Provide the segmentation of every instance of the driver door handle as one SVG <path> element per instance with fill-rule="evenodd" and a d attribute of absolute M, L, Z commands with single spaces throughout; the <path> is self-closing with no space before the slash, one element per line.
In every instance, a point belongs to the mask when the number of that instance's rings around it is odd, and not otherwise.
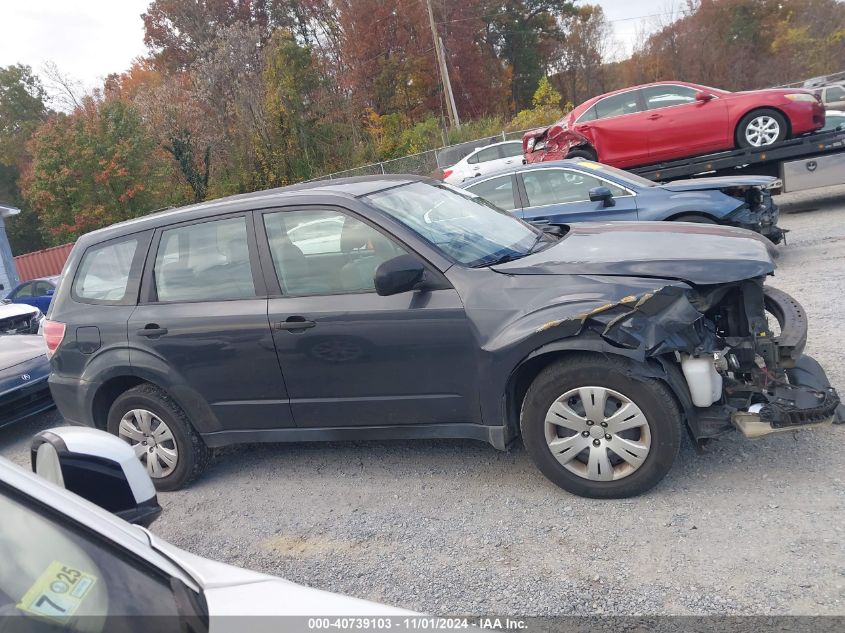
<path fill-rule="evenodd" d="M 648 120 L 657 120 L 661 118 L 662 118 L 663 115 L 655 113 L 647 117 Z"/>
<path fill-rule="evenodd" d="M 311 328 L 316 327 L 316 322 L 308 320 L 301 316 L 293 316 L 288 318 L 284 321 L 274 323 L 275 329 L 293 331 L 300 331 Z"/>
<path fill-rule="evenodd" d="M 148 337 L 152 338 L 162 336 L 168 333 L 167 328 L 160 327 L 156 324 L 147 324 L 144 328 L 137 330 L 136 334 L 139 336 Z"/>

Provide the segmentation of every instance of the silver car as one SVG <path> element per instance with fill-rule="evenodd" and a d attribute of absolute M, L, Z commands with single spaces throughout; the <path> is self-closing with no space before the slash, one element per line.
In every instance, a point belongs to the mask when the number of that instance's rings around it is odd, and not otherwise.
<path fill-rule="evenodd" d="M 224 630 L 244 625 L 234 618 L 217 618 L 226 615 L 276 616 L 382 616 L 410 614 L 399 609 L 298 585 L 280 578 L 235 567 L 193 555 L 162 540 L 140 525 L 149 525 L 160 513 L 154 486 L 130 445 L 102 431 L 73 427 L 64 427 L 39 433 L 33 444 L 32 462 L 38 473 L 34 475 L 0 457 L 0 621 L 18 622 L 11 630 L 54 630 L 48 623 L 65 630 L 95 633 L 108 630 Z M 265 617 L 264 623 L 252 621 L 249 630 L 268 625 L 280 630 L 280 621 Z M 193 623 L 193 627 L 181 628 L 185 620 Z"/>

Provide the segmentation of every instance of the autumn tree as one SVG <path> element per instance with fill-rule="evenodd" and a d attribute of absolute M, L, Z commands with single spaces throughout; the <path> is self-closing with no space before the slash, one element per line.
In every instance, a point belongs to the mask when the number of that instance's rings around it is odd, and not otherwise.
<path fill-rule="evenodd" d="M 176 184 L 173 172 L 155 139 L 149 136 L 136 109 L 132 105 L 117 99 L 100 99 L 90 95 L 84 99 L 81 108 L 70 114 L 54 114 L 36 131 L 28 146 L 33 162 L 22 180 L 24 199 L 38 214 L 48 244 L 55 245 L 71 241 L 83 233 L 119 221 L 139 216 L 161 207 L 184 202 L 188 193 Z"/>
<path fill-rule="evenodd" d="M 487 39 L 507 65 L 511 74 L 511 98 L 517 111 L 528 106 L 540 80 L 550 69 L 554 53 L 565 37 L 559 21 L 574 9 L 574 2 L 570 0 L 513 0 L 497 1 L 487 0 L 483 19 L 486 25 Z"/>
<path fill-rule="evenodd" d="M 38 78 L 28 66 L 14 65 L 0 68 L 0 200 L 19 207 L 24 205 L 18 186 L 18 178 L 30 160 L 25 146 L 31 136 L 47 115 L 44 90 Z M 44 243 L 35 213 L 24 207 L 21 214 L 6 219 L 6 230 L 14 253 L 26 253 L 43 247 Z"/>
<path fill-rule="evenodd" d="M 562 24 L 566 37 L 554 53 L 553 64 L 560 80 L 568 101 L 577 104 L 592 96 L 605 92 L 607 88 L 604 75 L 604 67 L 611 43 L 612 30 L 600 5 L 582 5 L 564 18 Z"/>

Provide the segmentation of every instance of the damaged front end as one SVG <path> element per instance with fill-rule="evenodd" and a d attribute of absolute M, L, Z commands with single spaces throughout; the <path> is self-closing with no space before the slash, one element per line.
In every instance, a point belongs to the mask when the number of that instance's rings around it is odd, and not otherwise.
<path fill-rule="evenodd" d="M 803 308 L 787 294 L 764 286 L 762 277 L 737 282 L 690 289 L 671 285 L 637 296 L 631 296 L 580 315 L 580 330 L 596 333 L 611 345 L 641 352 L 644 357 L 657 360 L 663 365 L 676 392 L 684 385 L 683 398 L 690 428 L 697 439 L 710 438 L 736 427 L 747 437 L 758 437 L 780 431 L 843 420 L 839 397 L 829 383 L 823 370 L 815 360 L 803 354 L 807 333 L 807 320 Z"/>
<path fill-rule="evenodd" d="M 758 186 L 738 186 L 721 190 L 727 195 L 742 200 L 743 204 L 730 214 L 726 219 L 732 225 L 758 232 L 777 244 L 784 239 L 785 231 L 777 226 L 779 211 L 773 200 L 770 189 Z"/>
<path fill-rule="evenodd" d="M 589 145 L 589 140 L 566 126 L 565 121 L 561 121 L 551 126 L 526 132 L 523 136 L 523 153 L 528 164 L 565 159 L 576 147 Z"/>

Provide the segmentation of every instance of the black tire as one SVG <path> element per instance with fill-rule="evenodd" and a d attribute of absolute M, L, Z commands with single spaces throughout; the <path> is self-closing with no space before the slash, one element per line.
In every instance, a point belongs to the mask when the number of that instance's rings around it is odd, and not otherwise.
<path fill-rule="evenodd" d="M 778 111 L 764 108 L 755 110 L 745 115 L 740 121 L 735 132 L 735 140 L 737 147 L 742 148 L 766 147 L 782 141 L 787 138 L 788 132 L 788 123 L 785 117 Z M 746 129 L 752 121 L 761 116 L 767 116 L 777 121 L 779 128 L 779 132 L 777 136 L 773 141 L 760 145 L 756 146 L 750 143 L 746 137 Z"/>
<path fill-rule="evenodd" d="M 567 159 L 578 158 L 584 158 L 588 160 L 596 161 L 597 159 L 596 153 L 587 148 L 581 148 L 570 151 L 566 156 Z"/>
<path fill-rule="evenodd" d="M 156 489 L 160 491 L 170 491 L 183 488 L 196 479 L 206 468 L 210 460 L 211 452 L 197 432 L 195 431 L 183 409 L 162 389 L 149 383 L 144 383 L 128 390 L 116 398 L 109 410 L 107 428 L 110 433 L 119 436 L 119 428 L 122 417 L 133 409 L 144 409 L 159 417 L 167 426 L 171 432 L 177 452 L 176 464 L 171 473 L 161 477 L 152 477 Z"/>
<path fill-rule="evenodd" d="M 672 221 L 681 222 L 701 223 L 708 224 L 718 224 L 714 219 L 708 217 L 697 215 L 685 215 L 673 219 Z"/>
<path fill-rule="evenodd" d="M 546 477 L 561 488 L 579 496 L 594 498 L 623 498 L 639 495 L 656 485 L 669 471 L 679 451 L 682 419 L 680 408 L 668 387 L 662 381 L 638 375 L 635 362 L 622 358 L 586 354 L 570 356 L 545 368 L 535 379 L 525 396 L 521 419 L 521 429 L 524 445 L 535 464 Z M 555 458 L 546 440 L 545 419 L 551 405 L 562 395 L 573 389 L 586 386 L 601 387 L 623 394 L 639 408 L 648 421 L 651 446 L 641 466 L 626 476 L 610 481 L 594 481 L 570 471 Z"/>

